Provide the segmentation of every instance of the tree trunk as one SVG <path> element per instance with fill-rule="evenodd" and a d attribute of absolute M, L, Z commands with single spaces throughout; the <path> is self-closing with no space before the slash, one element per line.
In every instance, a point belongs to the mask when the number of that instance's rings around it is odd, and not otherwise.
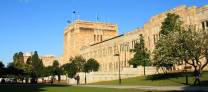
<path fill-rule="evenodd" d="M 59 74 L 58 76 L 58 82 L 62 81 L 61 80 L 61 76 Z"/>

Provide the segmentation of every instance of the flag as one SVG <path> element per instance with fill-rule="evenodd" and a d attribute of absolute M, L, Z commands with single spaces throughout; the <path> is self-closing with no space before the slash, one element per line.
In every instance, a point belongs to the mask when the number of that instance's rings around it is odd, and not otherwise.
<path fill-rule="evenodd" d="M 75 11 L 71 12 L 75 14 L 77 12 Z"/>
<path fill-rule="evenodd" d="M 67 23 L 71 23 L 71 21 L 69 20 L 67 20 Z"/>

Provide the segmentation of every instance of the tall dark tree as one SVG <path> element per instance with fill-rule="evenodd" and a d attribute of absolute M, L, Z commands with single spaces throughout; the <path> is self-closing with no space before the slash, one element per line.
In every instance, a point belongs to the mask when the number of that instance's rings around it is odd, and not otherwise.
<path fill-rule="evenodd" d="M 37 83 L 38 77 L 41 77 L 43 75 L 42 72 L 43 68 L 44 68 L 42 60 L 39 58 L 37 51 L 35 51 L 31 58 L 32 74 L 31 72 L 32 80 L 32 82 L 35 83 Z"/>
<path fill-rule="evenodd" d="M 135 48 L 130 51 L 134 52 L 134 57 L 133 58 L 129 60 L 129 64 L 132 65 L 134 66 L 132 67 L 138 67 L 136 66 L 140 65 L 144 67 L 144 76 L 145 74 L 145 66 L 150 65 L 150 56 L 149 52 L 145 46 L 143 35 L 140 35 L 140 39 L 139 42 L 136 43 L 134 47 Z"/>
<path fill-rule="evenodd" d="M 25 63 L 24 62 L 24 57 L 22 52 L 17 52 L 19 53 L 15 53 L 13 57 L 12 67 L 13 65 L 14 69 L 18 70 L 17 71 L 15 75 L 17 76 L 17 78 L 21 80 L 23 84 L 24 77 L 26 76 L 25 66 L 26 67 Z"/>
<path fill-rule="evenodd" d="M 24 70 L 25 66 L 23 53 L 21 52 L 17 52 L 19 53 L 15 53 L 13 57 L 13 63 L 15 67 L 19 69 Z"/>
<path fill-rule="evenodd" d="M 181 19 L 180 21 L 180 16 L 176 14 L 172 13 L 168 13 L 166 18 L 165 19 L 163 23 L 162 21 L 161 32 L 160 30 L 160 35 L 166 35 L 172 31 L 175 31 L 180 30 L 182 23 Z"/>
<path fill-rule="evenodd" d="M 5 73 L 5 67 L 2 61 L 0 61 L 0 77 L 2 77 Z"/>
<path fill-rule="evenodd" d="M 53 76 L 56 75 L 58 75 L 58 80 L 60 83 L 61 78 L 61 74 L 63 74 L 59 64 L 58 60 L 54 60 L 52 67 L 53 67 Z"/>

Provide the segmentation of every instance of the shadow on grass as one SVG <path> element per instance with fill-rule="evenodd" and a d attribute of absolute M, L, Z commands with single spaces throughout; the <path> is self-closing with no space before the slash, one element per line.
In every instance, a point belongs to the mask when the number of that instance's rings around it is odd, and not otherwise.
<path fill-rule="evenodd" d="M 0 91 L 3 92 L 39 92 L 46 91 L 46 88 L 49 87 L 65 87 L 70 85 L 66 85 L 54 84 L 50 85 L 52 84 L 0 84 Z"/>
<path fill-rule="evenodd" d="M 182 72 L 175 72 L 164 74 L 160 74 L 150 75 L 145 78 L 148 80 L 161 80 L 173 78 L 185 77 L 187 74 L 189 78 L 190 77 L 194 77 L 193 74 L 193 72 L 188 71 L 190 72 L 184 72 L 180 71 Z M 201 75 L 206 74 L 208 74 L 208 71 L 205 71 L 201 73 Z"/>
<path fill-rule="evenodd" d="M 185 77 L 187 74 L 189 78 L 194 76 L 191 76 L 194 74 L 191 72 L 183 73 L 185 72 L 174 72 L 174 73 L 160 74 L 150 75 L 145 78 L 147 80 L 157 81 L 164 80 L 168 80 L 175 83 L 182 84 L 184 85 L 185 84 L 184 81 L 177 81 L 182 79 L 184 78 L 185 81 Z"/>
<path fill-rule="evenodd" d="M 160 74 L 150 75 L 145 78 L 148 80 L 162 80 L 166 79 L 175 78 L 184 77 L 185 76 L 184 72 L 176 72 L 174 73 Z M 192 76 L 194 74 L 191 72 L 187 72 L 188 77 L 189 76 Z"/>
<path fill-rule="evenodd" d="M 186 85 L 185 81 L 186 79 L 186 75 L 187 75 L 189 83 L 188 86 L 193 86 L 193 83 L 192 83 L 194 80 L 193 72 L 186 72 L 188 73 L 182 72 L 173 72 L 175 73 L 160 74 L 150 75 L 145 78 L 147 80 L 157 81 L 162 80 L 167 80 L 177 83 L 181 84 Z M 205 71 L 201 73 L 201 79 L 205 79 L 203 80 L 201 80 L 201 85 L 206 86 L 208 86 L 208 79 L 207 81 L 208 72 L 206 71 Z"/>

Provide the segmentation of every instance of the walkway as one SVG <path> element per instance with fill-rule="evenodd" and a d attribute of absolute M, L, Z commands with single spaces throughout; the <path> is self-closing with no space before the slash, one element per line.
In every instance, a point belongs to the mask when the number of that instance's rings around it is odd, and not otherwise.
<path fill-rule="evenodd" d="M 81 85 L 79 86 L 86 87 L 92 87 L 105 88 L 109 88 L 124 89 L 137 89 L 146 90 L 150 90 L 165 91 L 204 91 L 208 92 L 208 87 L 204 87 L 196 86 L 197 87 L 191 86 L 139 86 L 123 85 Z"/>

